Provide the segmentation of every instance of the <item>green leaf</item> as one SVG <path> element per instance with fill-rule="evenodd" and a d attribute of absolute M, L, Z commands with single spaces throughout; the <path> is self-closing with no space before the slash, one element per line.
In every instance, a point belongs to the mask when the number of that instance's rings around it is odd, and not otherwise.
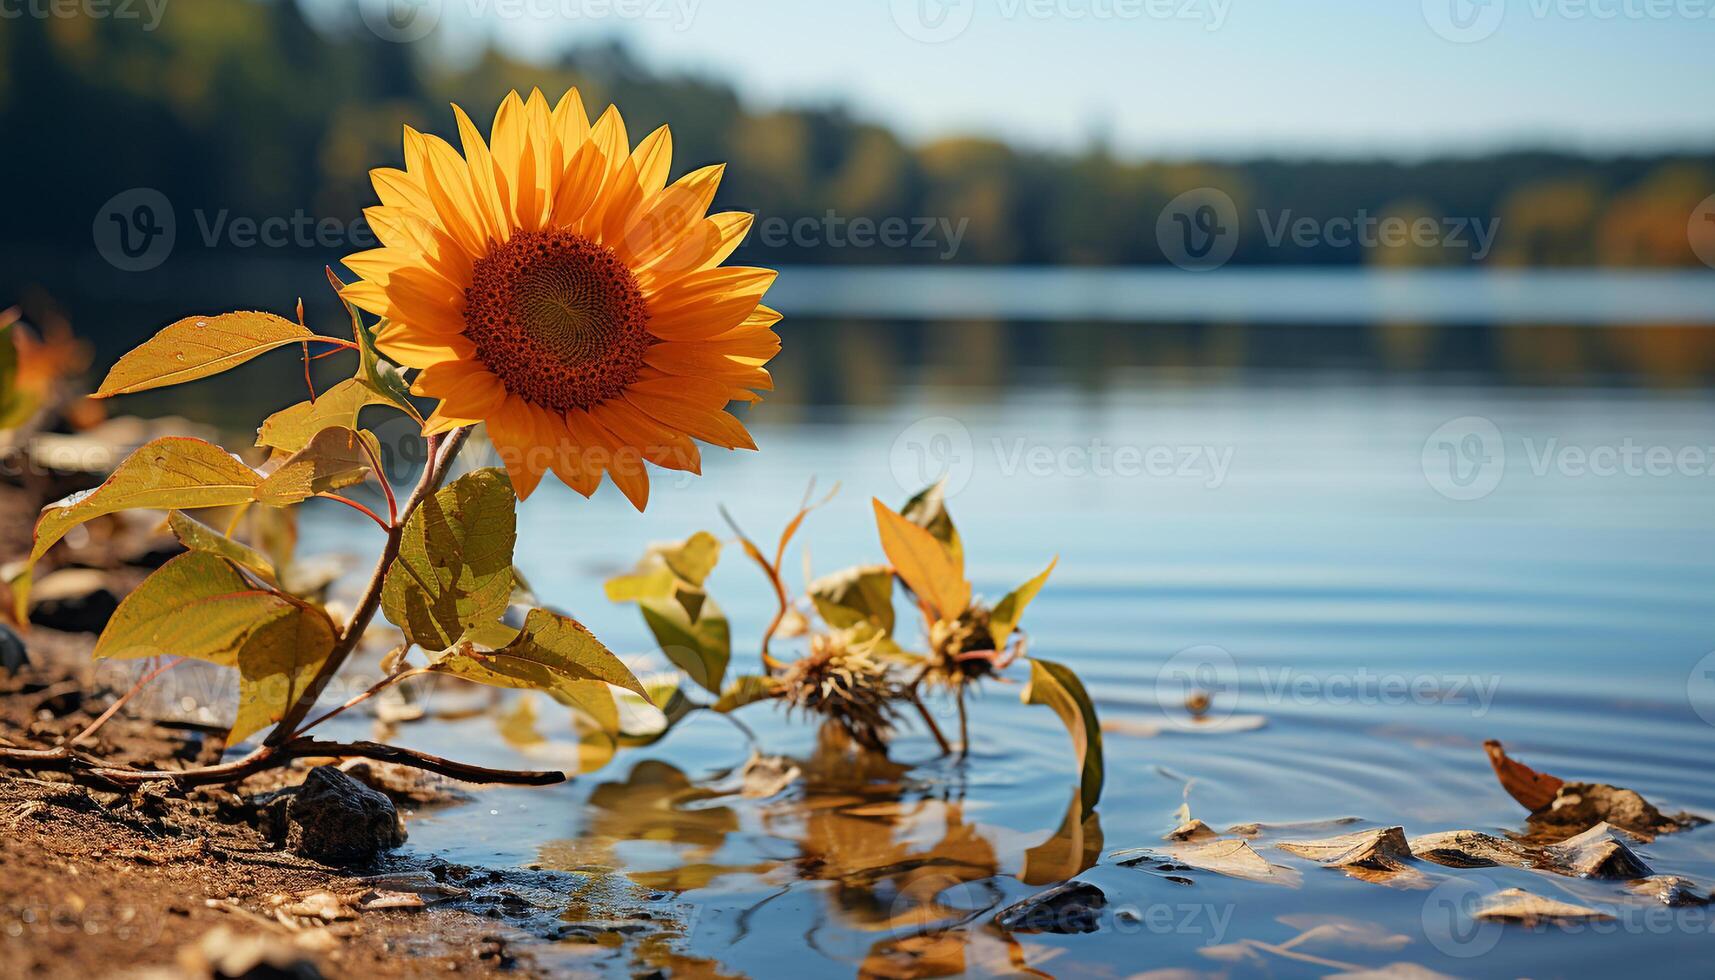
<path fill-rule="evenodd" d="M 996 651 L 1003 650 L 1010 635 L 1016 629 L 1025 608 L 1039 593 L 1057 564 L 1057 557 L 1041 573 L 1007 595 L 995 606 L 990 616 L 989 629 Z"/>
<path fill-rule="evenodd" d="M 718 562 L 721 548 L 719 540 L 709 532 L 699 531 L 682 542 L 658 547 L 656 551 L 667 566 L 680 580 L 701 588 Z"/>
<path fill-rule="evenodd" d="M 449 648 L 471 628 L 489 625 L 503 616 L 513 587 L 512 558 L 516 535 L 516 499 L 504 471 L 490 467 L 467 474 L 425 501 L 406 523 L 402 533 L 399 557 L 388 571 L 383 587 L 383 609 L 388 620 L 401 629 L 409 641 L 431 652 Z"/>
<path fill-rule="evenodd" d="M 926 530 L 947 548 L 955 565 L 962 568 L 964 559 L 962 541 L 945 506 L 944 493 L 945 479 L 920 492 L 907 501 L 901 511 L 902 516 Z"/>
<path fill-rule="evenodd" d="M 271 585 L 277 584 L 276 570 L 273 563 L 263 554 L 176 510 L 169 513 L 168 526 L 175 536 L 189 551 L 209 553 L 233 563 Z"/>
<path fill-rule="evenodd" d="M 771 677 L 747 675 L 738 678 L 727 685 L 716 702 L 711 707 L 715 712 L 728 713 L 749 704 L 775 697 L 781 691 L 781 681 Z"/>
<path fill-rule="evenodd" d="M 1064 665 L 1031 657 L 1031 678 L 1021 694 L 1022 703 L 1049 706 L 1059 715 L 1072 738 L 1081 770 L 1080 797 L 1083 812 L 1087 817 L 1100 799 L 1104 778 L 1104 769 L 1100 726 L 1094 706 L 1077 675 Z"/>
<path fill-rule="evenodd" d="M 190 509 L 241 504 L 250 501 L 262 479 L 252 468 L 218 446 L 193 438 L 167 437 L 148 443 L 126 458 L 103 484 L 90 492 L 74 495 L 45 508 L 36 525 L 30 561 L 37 560 L 73 527 L 99 516 L 130 509 Z"/>
<path fill-rule="evenodd" d="M 305 447 L 291 455 L 256 488 L 256 498 L 261 502 L 273 506 L 285 506 L 300 502 L 312 496 L 363 482 L 373 470 L 380 458 L 379 440 L 372 432 L 354 430 L 340 426 L 331 426 L 316 433 Z"/>
<path fill-rule="evenodd" d="M 275 449 L 285 453 L 293 453 L 305 448 L 316 434 L 334 425 L 356 430 L 359 416 L 363 408 L 377 404 L 391 404 L 390 400 L 374 391 L 356 378 L 339 382 L 312 401 L 301 402 L 273 414 L 265 420 L 258 431 L 256 446 Z"/>
<path fill-rule="evenodd" d="M 892 571 L 885 565 L 870 565 L 851 568 L 822 577 L 809 585 L 809 594 L 823 620 L 834 629 L 846 629 L 864 623 L 872 624 L 884 633 L 891 633 L 895 624 Z"/>
<path fill-rule="evenodd" d="M 113 367 L 94 396 L 102 398 L 197 380 L 233 368 L 259 355 L 283 346 L 317 340 L 317 336 L 298 324 L 272 314 L 246 311 L 213 316 L 193 316 L 173 323 L 122 357 Z"/>
<path fill-rule="evenodd" d="M 665 597 L 677 590 L 699 593 L 720 557 L 720 541 L 707 531 L 700 531 L 685 540 L 651 545 L 633 571 L 610 578 L 605 584 L 606 593 L 611 602 L 632 602 Z"/>
<path fill-rule="evenodd" d="M 360 362 L 355 379 L 376 395 L 399 408 L 421 424 L 423 419 L 419 411 L 409 398 L 408 389 L 396 368 L 381 358 L 371 332 L 363 323 L 362 314 L 356 306 L 341 297 L 350 317 L 353 336 L 359 348 Z M 327 271 L 328 279 L 337 293 L 345 286 L 330 267 Z"/>
<path fill-rule="evenodd" d="M 730 633 L 728 620 L 715 602 L 707 599 L 701 605 L 699 618 L 693 622 L 682 604 L 676 598 L 646 599 L 639 603 L 645 621 L 666 657 L 695 683 L 718 696 L 730 656 Z"/>
<path fill-rule="evenodd" d="M 121 602 L 97 641 L 93 656 L 98 659 L 137 659 L 169 655 L 183 656 L 227 666 L 236 666 L 240 648 L 264 625 L 288 614 L 293 604 L 245 579 L 232 564 L 212 552 L 198 550 L 174 557 L 149 576 Z"/>
<path fill-rule="evenodd" d="M 492 686 L 542 691 L 581 708 L 596 695 L 588 685 L 596 684 L 611 704 L 610 684 L 647 696 L 634 674 L 580 623 L 547 610 L 535 609 L 528 612 L 524 627 L 513 641 L 499 650 L 482 651 L 469 644 L 463 644 L 434 663 L 430 669 Z"/>
<path fill-rule="evenodd" d="M 618 603 L 642 601 L 672 595 L 677 585 L 677 579 L 673 572 L 663 564 L 656 564 L 646 570 L 640 570 L 612 577 L 605 582 L 605 590 L 608 600 Z"/>

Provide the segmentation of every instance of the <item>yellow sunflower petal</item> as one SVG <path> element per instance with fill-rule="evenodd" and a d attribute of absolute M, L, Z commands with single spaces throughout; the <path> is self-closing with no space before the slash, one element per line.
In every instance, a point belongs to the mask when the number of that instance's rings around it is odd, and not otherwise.
<path fill-rule="evenodd" d="M 514 491 L 520 500 L 527 499 L 536 489 L 548 467 L 551 452 L 539 443 L 534 407 L 514 396 L 510 396 L 487 417 L 489 437 L 511 479 Z"/>
<path fill-rule="evenodd" d="M 675 282 L 670 289 L 649 298 L 651 314 L 650 331 L 664 340 L 706 340 L 739 326 L 757 309 L 762 297 L 777 276 L 772 270 L 738 267 L 724 267 L 690 274 Z"/>

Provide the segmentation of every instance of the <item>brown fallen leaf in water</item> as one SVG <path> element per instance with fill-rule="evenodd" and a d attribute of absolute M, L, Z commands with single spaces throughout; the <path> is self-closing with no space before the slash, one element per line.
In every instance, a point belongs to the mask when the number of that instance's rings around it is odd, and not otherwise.
<path fill-rule="evenodd" d="M 1687 879 L 1673 875 L 1653 875 L 1629 883 L 1627 887 L 1634 893 L 1670 907 L 1698 906 L 1710 904 L 1712 898 L 1708 892 Z"/>
<path fill-rule="evenodd" d="M 1339 869 L 1360 880 L 1386 884 L 1419 884 L 1427 882 L 1422 873 L 1411 866 L 1412 853 L 1404 835 L 1403 828 L 1398 826 L 1348 834 L 1326 839 L 1305 841 L 1282 841 L 1275 844 L 1277 848 L 1327 867 Z"/>
<path fill-rule="evenodd" d="M 1473 868 L 1505 866 L 1527 869 L 1536 866 L 1529 850 L 1515 841 L 1471 830 L 1452 830 L 1424 835 L 1409 839 L 1408 846 L 1415 857 L 1440 865 L 1457 868 Z"/>
<path fill-rule="evenodd" d="M 1647 877 L 1653 873 L 1630 848 L 1621 834 L 1604 822 L 1562 842 L 1544 847 L 1544 853 L 1554 864 L 1554 870 L 1580 877 L 1622 880 L 1632 880 Z"/>
<path fill-rule="evenodd" d="M 1302 881 L 1296 870 L 1271 864 L 1245 840 L 1217 839 L 1212 841 L 1189 842 L 1161 850 L 1142 848 L 1115 854 L 1122 866 L 1164 872 L 1199 870 L 1252 881 L 1297 887 Z"/>
<path fill-rule="evenodd" d="M 1325 820 L 1278 824 L 1254 823 L 1238 824 L 1228 827 L 1225 833 L 1250 838 L 1254 838 L 1284 834 L 1306 834 L 1324 832 L 1350 826 L 1362 822 L 1358 817 L 1343 817 Z"/>
<path fill-rule="evenodd" d="M 1595 921 L 1614 919 L 1611 914 L 1591 907 L 1542 897 L 1514 887 L 1492 895 L 1473 915 L 1480 920 L 1520 923 L 1528 926 L 1546 922 Z"/>
<path fill-rule="evenodd" d="M 1185 821 L 1175 829 L 1164 836 L 1164 840 L 1184 842 L 1189 841 L 1205 841 L 1215 839 L 1219 835 L 1202 820 L 1193 818 Z"/>
<path fill-rule="evenodd" d="M 1484 741 L 1484 748 L 1503 789 L 1528 810 L 1535 811 L 1548 806 L 1554 799 L 1564 782 L 1557 777 L 1541 773 L 1508 757 L 1501 743 L 1496 740 Z"/>
<path fill-rule="evenodd" d="M 1646 836 L 1672 832 L 1707 823 L 1706 819 L 1687 813 L 1667 816 L 1634 791 L 1604 784 L 1569 783 L 1557 777 L 1539 772 L 1509 757 L 1500 742 L 1490 739 L 1483 745 L 1503 789 L 1531 811 L 1529 821 L 1535 836 L 1551 839 L 1572 836 L 1603 822 Z"/>

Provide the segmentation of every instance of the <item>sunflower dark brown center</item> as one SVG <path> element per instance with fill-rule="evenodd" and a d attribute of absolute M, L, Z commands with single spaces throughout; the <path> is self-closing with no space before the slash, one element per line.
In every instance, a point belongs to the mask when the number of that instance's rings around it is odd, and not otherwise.
<path fill-rule="evenodd" d="M 540 232 L 516 231 L 508 242 L 497 245 L 473 265 L 471 285 L 466 291 L 465 334 L 475 345 L 478 359 L 515 395 L 555 412 L 589 407 L 618 396 L 638 375 L 651 342 L 646 306 L 633 274 L 609 249 L 571 232 L 557 230 Z"/>

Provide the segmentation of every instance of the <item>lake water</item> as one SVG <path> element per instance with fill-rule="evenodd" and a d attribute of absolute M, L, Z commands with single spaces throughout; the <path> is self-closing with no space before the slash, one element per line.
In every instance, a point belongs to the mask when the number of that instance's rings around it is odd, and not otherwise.
<path fill-rule="evenodd" d="M 843 490 L 803 531 L 817 573 L 878 558 L 868 498 L 899 503 L 928 480 L 945 474 L 977 590 L 993 599 L 1059 556 L 1059 568 L 1026 617 L 1032 652 L 1076 668 L 1110 728 L 1100 823 L 1072 845 L 1061 830 L 1076 783 L 1069 739 L 1051 711 L 1019 705 L 1017 684 L 989 684 L 974 709 L 969 762 L 940 759 L 920 727 L 902 732 L 891 765 L 827 770 L 771 799 L 743 798 L 728 771 L 749 755 L 743 735 L 717 717 L 697 714 L 665 740 L 555 789 L 486 791 L 471 804 L 416 815 L 410 847 L 473 863 L 584 871 L 591 890 L 565 896 L 567 919 L 613 914 L 598 894 L 653 907 L 665 931 L 615 945 L 543 944 L 542 954 L 565 966 L 617 975 L 657 968 L 765 976 L 986 974 L 1320 976 L 1412 963 L 1451 976 L 1659 975 L 1707 976 L 1715 929 L 1709 910 L 1654 908 L 1617 885 L 1503 868 L 1456 870 L 1424 863 L 1412 886 L 1361 881 L 1274 850 L 1273 841 L 1400 824 L 1410 836 L 1444 829 L 1522 830 L 1525 812 L 1498 787 L 1481 746 L 1490 737 L 1547 773 L 1632 787 L 1665 809 L 1715 814 L 1715 399 L 1703 382 L 1715 361 L 1715 333 L 1696 326 L 1579 326 L 1539 309 L 1535 327 L 1455 318 L 1447 327 L 1361 324 L 1160 322 L 790 319 L 777 397 L 747 413 L 761 453 L 709 455 L 703 478 L 681 484 L 662 474 L 643 516 L 607 487 L 590 502 L 550 482 L 521 509 L 518 563 L 539 592 L 627 655 L 652 648 L 636 610 L 606 602 L 601 578 L 630 564 L 647 542 L 720 526 L 722 503 L 754 537 L 772 539 L 813 477 Z M 1187 871 L 1190 884 L 1119 864 L 1116 851 L 1161 846 L 1182 805 L 1213 827 L 1357 819 L 1356 825 L 1265 831 L 1257 849 L 1289 873 L 1268 883 Z M 536 698 L 538 744 L 519 747 L 515 699 L 498 715 L 402 726 L 397 740 L 478 763 L 529 768 L 574 751 L 565 712 Z M 1073 873 L 1107 894 L 1098 932 L 1087 935 L 1008 934 L 991 925 L 994 911 Z M 1471 899 L 1510 887 L 1615 910 L 1618 923 L 1580 928 L 1476 926 L 1467 915 Z M 730 547 L 710 586 L 734 622 L 734 668 L 749 668 L 773 604 L 763 579 Z M 1704 827 L 1637 848 L 1655 870 L 1715 883 L 1715 828 Z M 811 758 L 815 732 L 759 705 L 743 713 L 769 752 Z M 306 549 L 367 549 L 374 532 L 330 505 L 306 528 Z M 1185 676 L 1214 692 L 1213 725 L 1186 725 Z M 786 563 L 796 584 L 805 558 L 796 547 Z"/>

